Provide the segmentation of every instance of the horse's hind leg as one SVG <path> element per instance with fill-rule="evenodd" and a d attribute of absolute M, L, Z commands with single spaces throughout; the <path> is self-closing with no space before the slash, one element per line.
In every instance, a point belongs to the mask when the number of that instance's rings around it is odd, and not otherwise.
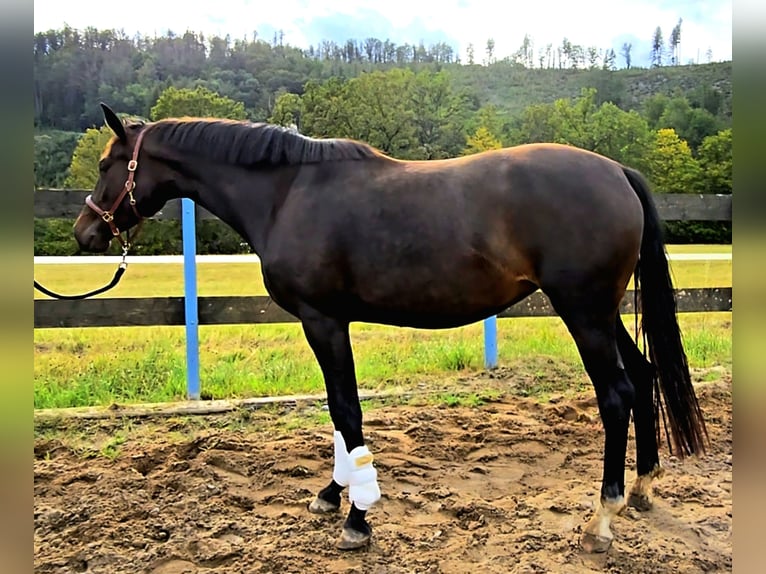
<path fill-rule="evenodd" d="M 644 357 L 630 336 L 619 316 L 617 322 L 617 338 L 618 348 L 629 377 L 635 388 L 635 396 L 633 413 L 636 447 L 636 465 L 637 477 L 629 494 L 628 505 L 642 511 L 646 511 L 652 509 L 651 480 L 661 477 L 664 472 L 660 465 L 655 427 L 653 374 L 654 368 Z"/>
<path fill-rule="evenodd" d="M 633 403 L 634 389 L 624 367 L 618 351 L 615 323 L 617 308 L 607 311 L 593 303 L 598 297 L 572 297 L 569 293 L 560 298 L 549 293 L 552 304 L 567 326 L 575 341 L 587 372 L 594 386 L 605 435 L 603 471 L 600 505 L 595 514 L 585 527 L 581 540 L 582 547 L 589 552 L 606 552 L 614 538 L 610 528 L 611 520 L 625 508 L 624 487 L 624 470 L 630 412 Z"/>

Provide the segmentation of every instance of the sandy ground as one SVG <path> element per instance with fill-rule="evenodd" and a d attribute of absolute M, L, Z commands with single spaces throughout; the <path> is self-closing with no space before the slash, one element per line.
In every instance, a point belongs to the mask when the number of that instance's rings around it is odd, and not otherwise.
<path fill-rule="evenodd" d="M 369 448 L 375 453 L 383 499 L 367 514 L 375 532 L 369 548 L 345 554 L 334 546 L 348 507 L 345 500 L 340 514 L 320 517 L 307 512 L 305 506 L 328 481 L 332 471 L 332 438 L 329 424 L 277 429 L 258 423 L 263 414 L 255 412 L 245 420 L 231 421 L 232 415 L 209 417 L 205 425 L 191 427 L 184 420 L 160 419 L 130 422 L 128 439 L 109 456 L 90 456 L 72 443 L 71 436 L 102 437 L 116 433 L 115 421 L 90 422 L 85 428 L 40 434 L 35 444 L 34 481 L 34 572 L 185 574 L 200 573 L 522 573 L 665 573 L 730 572 L 732 565 L 732 441 L 731 380 L 702 384 L 698 391 L 712 441 L 708 455 L 680 462 L 662 452 L 666 474 L 655 486 L 655 508 L 646 514 L 629 509 L 612 524 L 615 540 L 607 554 L 583 554 L 578 545 L 581 529 L 596 504 L 600 485 L 603 434 L 594 401 L 588 397 L 543 403 L 507 395 L 481 406 L 399 405 L 380 407 L 366 413 L 365 428 Z M 626 468 L 627 485 L 634 481 L 634 446 L 631 440 Z"/>

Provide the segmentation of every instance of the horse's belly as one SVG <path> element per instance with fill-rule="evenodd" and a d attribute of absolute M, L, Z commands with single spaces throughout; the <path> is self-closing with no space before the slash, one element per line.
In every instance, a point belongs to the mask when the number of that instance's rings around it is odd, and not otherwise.
<path fill-rule="evenodd" d="M 461 283 L 451 278 L 441 280 L 437 277 L 428 283 L 420 283 L 416 280 L 396 285 L 389 285 L 386 291 L 382 287 L 366 296 L 362 294 L 352 308 L 352 320 L 421 328 L 449 328 L 468 324 L 496 314 L 529 295 L 537 289 L 537 285 L 522 279 L 497 278 L 494 282 L 490 280 Z"/>

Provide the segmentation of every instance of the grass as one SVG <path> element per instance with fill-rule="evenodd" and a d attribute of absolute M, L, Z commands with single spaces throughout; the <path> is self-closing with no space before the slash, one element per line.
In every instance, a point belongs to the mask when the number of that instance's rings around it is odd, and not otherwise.
<path fill-rule="evenodd" d="M 35 329 L 34 408 L 106 405 L 116 402 L 160 402 L 185 398 L 185 340 L 183 327 L 158 326 L 73 329 Z M 200 358 L 203 393 L 214 399 L 323 392 L 321 372 L 298 324 L 200 326 Z M 483 370 L 483 326 L 479 323 L 456 329 L 430 331 L 354 323 L 351 330 L 360 387 L 370 390 L 412 390 L 479 373 Z M 580 389 L 589 386 L 572 340 L 559 318 L 522 318 L 499 321 L 498 343 L 501 366 L 514 372 L 514 380 L 524 381 L 517 391 L 523 394 L 543 395 Z M 680 320 L 691 367 L 700 368 L 731 365 L 731 313 L 682 314 Z M 199 295 L 265 295 L 257 264 L 199 264 L 198 273 Z M 181 265 L 131 264 L 120 286 L 105 296 L 167 296 L 184 294 Z M 61 292 L 79 292 L 109 280 L 114 269 L 105 265 L 36 265 L 35 278 Z M 731 261 L 672 261 L 677 287 L 731 286 Z M 714 252 L 707 246 L 671 247 L 670 252 Z M 457 397 L 459 405 L 480 399 Z M 632 331 L 632 317 L 625 317 L 626 323 Z M 443 400 L 447 405 L 452 400 L 446 392 Z"/>

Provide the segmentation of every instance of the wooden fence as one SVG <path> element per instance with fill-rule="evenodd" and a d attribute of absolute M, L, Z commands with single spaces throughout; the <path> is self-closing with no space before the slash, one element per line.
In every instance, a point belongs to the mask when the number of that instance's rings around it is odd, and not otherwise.
<path fill-rule="evenodd" d="M 36 299 L 34 303 L 34 328 L 57 328 L 114 326 L 185 325 L 184 297 L 148 297 L 144 298 L 98 298 L 70 301 L 64 300 Z M 198 298 L 199 325 L 275 323 L 298 321 L 295 317 L 281 309 L 266 296 L 238 297 L 219 296 Z M 661 218 L 670 221 L 731 221 L 732 196 L 724 195 L 656 194 L 655 199 Z M 40 218 L 57 218 L 74 219 L 81 209 L 88 191 L 76 190 L 39 190 L 34 193 L 34 216 Z M 729 285 L 712 288 L 677 289 L 679 312 L 732 311 L 732 290 Z M 497 315 L 501 317 L 555 316 L 546 295 L 537 293 Z M 159 219 L 179 219 L 180 201 L 172 201 L 154 218 Z M 633 292 L 629 291 L 622 302 L 622 311 L 628 313 L 633 311 Z M 197 206 L 197 219 L 215 219 L 213 215 Z M 83 286 L 84 291 L 92 286 Z"/>
<path fill-rule="evenodd" d="M 731 221 L 732 195 L 664 194 L 655 194 L 654 198 L 661 218 L 670 221 Z M 91 192 L 84 190 L 56 190 L 47 189 L 34 191 L 34 216 L 38 218 L 62 218 L 74 220 L 84 204 L 85 198 Z M 169 201 L 162 211 L 153 217 L 153 219 L 180 219 L 180 200 Z M 197 205 L 196 219 L 216 219 L 216 217 Z"/>

